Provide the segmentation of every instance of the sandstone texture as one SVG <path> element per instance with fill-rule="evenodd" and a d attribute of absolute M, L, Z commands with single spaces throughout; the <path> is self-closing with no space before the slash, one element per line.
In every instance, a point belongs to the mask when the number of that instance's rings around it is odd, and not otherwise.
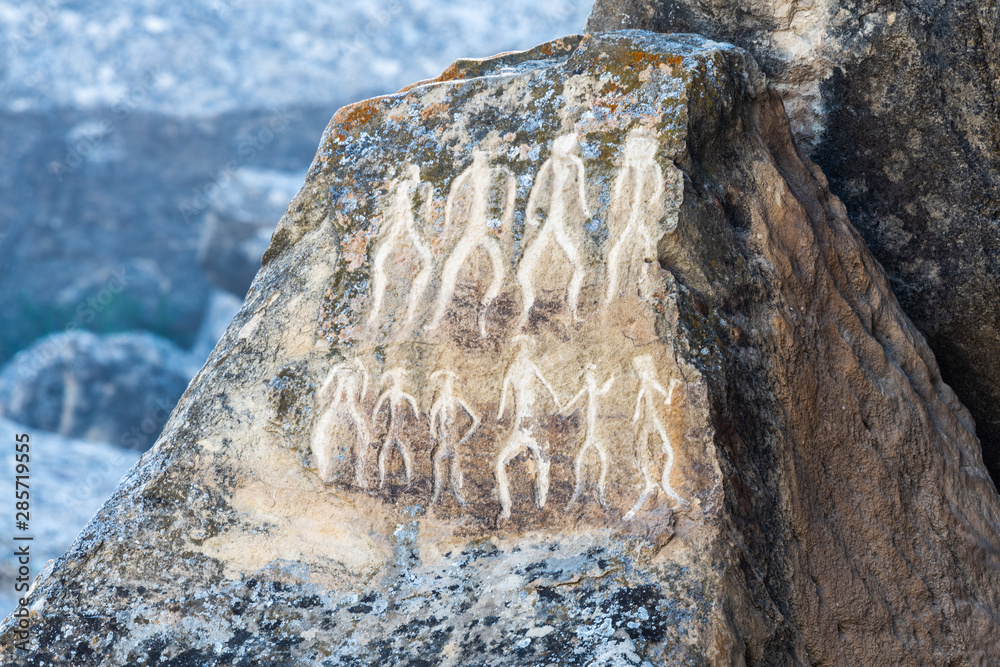
<path fill-rule="evenodd" d="M 39 578 L 30 598 L 32 636 L 21 650 L 12 616 L 3 625 L 3 664 L 350 665 L 983 664 L 1000 650 L 1000 499 L 984 467 L 969 414 L 942 379 L 924 339 L 904 315 L 879 268 L 821 173 L 796 147 L 779 99 L 746 51 L 700 37 L 625 31 L 562 38 L 527 51 L 453 64 L 439 79 L 343 108 L 330 121 L 303 187 L 283 216 L 241 310 L 174 412 L 163 434 L 62 558 Z"/>
<path fill-rule="evenodd" d="M 697 0 L 597 0 L 586 27 L 591 31 L 636 28 L 665 32 L 694 32 L 742 46 L 752 53 L 786 105 L 799 146 L 820 165 L 865 241 L 888 274 L 892 289 L 935 353 L 945 379 L 973 414 L 988 470 L 1000 481 L 1000 286 L 1000 5 L 994 0 L 820 2 L 731 0 L 710 3 Z"/>

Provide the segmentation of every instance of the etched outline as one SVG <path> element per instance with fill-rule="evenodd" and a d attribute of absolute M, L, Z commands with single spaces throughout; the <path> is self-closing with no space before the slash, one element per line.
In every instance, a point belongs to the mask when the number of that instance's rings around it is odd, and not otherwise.
<path fill-rule="evenodd" d="M 629 185 L 633 186 L 630 192 L 627 221 L 623 225 L 618 221 L 618 230 L 610 230 L 613 220 L 609 218 L 609 233 L 617 233 L 617 239 L 607 255 L 607 280 L 608 288 L 605 304 L 609 304 L 617 293 L 620 266 L 619 258 L 629 240 L 636 235 L 645 262 L 657 261 L 657 239 L 644 221 L 651 201 L 662 207 L 665 189 L 662 169 L 655 159 L 658 144 L 654 136 L 639 127 L 629 132 L 624 149 L 624 162 L 615 181 L 611 204 L 609 211 L 613 214 L 623 211 L 622 203 Z M 655 182 L 652 196 L 644 197 L 643 192 L 651 174 Z M 634 255 L 637 242 L 633 238 L 630 250 Z M 644 270 L 642 282 L 649 283 L 648 277 Z M 640 288 L 649 292 L 649 286 L 640 284 Z"/>
<path fill-rule="evenodd" d="M 469 440 L 481 424 L 480 418 L 464 399 L 455 393 L 454 384 L 457 374 L 447 369 L 438 369 L 429 376 L 430 381 L 441 377 L 439 390 L 430 412 L 430 427 L 431 437 L 438 443 L 432 456 L 433 468 L 433 492 L 430 504 L 436 504 L 443 486 L 443 463 L 445 459 L 451 459 L 449 480 L 452 493 L 460 505 L 467 504 L 461 494 L 463 480 L 459 447 Z M 463 409 L 472 421 L 471 425 L 462 437 L 455 442 L 451 430 L 456 426 L 457 408 Z"/>
<path fill-rule="evenodd" d="M 502 419 L 506 405 L 508 388 L 512 386 L 515 405 L 513 426 L 506 445 L 499 452 L 495 467 L 495 472 L 501 509 L 500 519 L 509 518 L 512 502 L 506 468 L 510 460 L 519 454 L 522 448 L 527 448 L 535 458 L 538 468 L 538 475 L 536 479 L 536 506 L 544 508 L 548 491 L 550 462 L 546 459 L 544 451 L 528 428 L 523 427 L 523 421 L 532 416 L 531 409 L 535 402 L 535 394 L 532 386 L 535 380 L 540 382 L 552 397 L 558 412 L 563 411 L 558 396 L 531 357 L 536 342 L 531 338 L 520 334 L 512 340 L 519 345 L 519 350 L 507 370 L 502 386 L 501 401 L 498 412 L 498 419 Z"/>
<path fill-rule="evenodd" d="M 584 369 L 584 385 L 574 398 L 567 403 L 562 412 L 567 414 L 572 405 L 583 396 L 587 395 L 586 431 L 583 444 L 576 455 L 574 462 L 575 489 L 566 506 L 566 511 L 578 499 L 584 488 L 583 466 L 586 453 L 592 448 L 597 452 L 601 465 L 601 470 L 598 481 L 598 497 L 600 505 L 606 509 L 605 490 L 609 464 L 609 457 L 606 447 L 597 436 L 598 397 L 608 394 L 615 379 L 614 374 L 598 389 L 595 364 L 589 362 Z"/>
<path fill-rule="evenodd" d="M 402 385 L 407 373 L 404 368 L 397 366 L 385 372 L 379 380 L 382 385 L 391 380 L 391 385 L 379 395 L 372 413 L 373 425 L 377 420 L 377 416 L 385 401 L 388 400 L 389 416 L 385 438 L 379 450 L 378 465 L 380 488 L 384 487 L 386 476 L 386 467 L 388 456 L 394 446 L 398 449 L 404 464 L 406 487 L 412 483 L 412 457 L 407 443 L 400 433 L 404 419 L 406 404 L 411 407 L 415 416 L 419 421 L 420 413 L 415 397 L 404 391 Z M 399 409 L 402 403 L 403 410 Z"/>
<path fill-rule="evenodd" d="M 445 230 L 450 229 L 456 222 L 454 218 L 454 206 L 459 198 L 469 195 L 469 214 L 461 235 L 445 263 L 441 277 L 441 286 L 432 320 L 426 328 L 431 331 L 436 330 L 445 316 L 447 308 L 453 298 L 459 273 L 474 250 L 481 248 L 486 252 L 491 263 L 492 275 L 490 285 L 482 299 L 479 320 L 480 335 L 486 337 L 486 311 L 490 303 L 498 296 L 507 273 L 505 254 L 496 238 L 492 236 L 487 223 L 489 196 L 495 173 L 504 176 L 506 183 L 506 194 L 501 222 L 501 230 L 508 227 L 512 218 L 516 192 L 515 178 L 507 168 L 490 166 L 488 154 L 484 151 L 474 151 L 472 164 L 452 182 L 445 210 Z M 462 190 L 467 187 L 471 189 L 467 193 Z"/>
<path fill-rule="evenodd" d="M 396 184 L 390 205 L 384 215 L 385 227 L 380 233 L 377 250 L 372 262 L 373 302 L 368 319 L 369 326 L 373 323 L 380 311 L 388 281 L 384 266 L 392 252 L 404 246 L 407 239 L 417 254 L 422 267 L 409 287 L 405 326 L 409 326 L 414 319 L 418 303 L 429 283 L 434 263 L 433 256 L 416 229 L 416 220 L 413 213 L 413 192 L 423 187 L 432 191 L 430 183 L 421 183 L 419 170 L 417 166 L 411 164 L 404 167 L 404 177 Z M 430 202 L 430 192 L 426 199 Z"/>
<path fill-rule="evenodd" d="M 675 378 L 671 380 L 669 393 L 659 382 L 652 355 L 635 356 L 632 361 L 640 381 L 640 386 L 636 401 L 636 408 L 633 418 L 633 424 L 639 422 L 640 414 L 644 413 L 644 418 L 639 427 L 635 442 L 637 464 L 644 481 L 644 487 L 637 502 L 623 518 L 623 522 L 632 519 L 648 500 L 658 486 L 669 496 L 683 506 L 687 504 L 674 490 L 669 479 L 674 460 L 674 451 L 665 428 L 657 412 L 654 400 L 654 391 L 665 397 L 665 405 L 672 406 L 672 399 L 675 388 L 683 383 Z M 648 465 L 644 465 L 643 454 L 648 452 L 649 437 L 653 431 L 660 437 L 663 451 L 668 456 L 658 483 Z"/>
<path fill-rule="evenodd" d="M 333 459 L 326 450 L 330 439 L 329 433 L 338 422 L 343 426 L 343 418 L 348 419 L 347 426 L 353 426 L 356 437 L 354 452 L 356 481 L 360 487 L 367 488 L 367 482 L 363 474 L 367 452 L 373 439 L 370 426 L 360 405 L 367 392 L 368 375 L 361 363 L 354 360 L 355 369 L 347 362 L 342 362 L 333 366 L 317 395 L 318 403 L 323 404 L 330 395 L 334 380 L 338 380 L 328 404 L 312 433 L 310 448 L 314 456 L 323 460 L 318 468 L 321 479 L 329 481 L 329 467 Z M 357 387 L 357 373 L 360 373 L 362 381 L 359 391 Z"/>
<path fill-rule="evenodd" d="M 530 311 L 535 301 L 535 292 L 531 280 L 540 261 L 553 242 L 563 251 L 573 268 L 573 272 L 568 289 L 568 304 L 574 320 L 578 319 L 578 305 L 579 295 L 586 272 L 581 250 L 576 246 L 567 231 L 567 225 L 582 224 L 590 217 L 585 190 L 585 170 L 583 161 L 573 153 L 579 146 L 578 137 L 574 132 L 557 138 L 553 142 L 553 155 L 545 161 L 537 175 L 528 200 L 526 211 L 526 226 L 538 230 L 521 257 L 516 276 L 522 295 L 522 313 L 516 328 L 522 328 L 527 323 Z M 576 177 L 578 184 L 579 202 L 564 202 L 567 182 Z M 538 209 L 546 204 L 550 205 L 544 221 L 538 221 Z M 580 220 L 570 219 L 573 203 L 579 206 Z"/>

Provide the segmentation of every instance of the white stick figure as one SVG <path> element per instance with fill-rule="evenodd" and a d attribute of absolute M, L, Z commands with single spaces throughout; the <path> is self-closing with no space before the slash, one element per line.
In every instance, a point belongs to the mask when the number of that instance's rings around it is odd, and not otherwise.
<path fill-rule="evenodd" d="M 686 504 L 673 488 L 670 482 L 670 474 L 673 466 L 674 454 L 669 437 L 660 418 L 654 392 L 663 396 L 665 400 L 664 404 L 670 407 L 675 389 L 682 383 L 676 379 L 671 380 L 669 392 L 663 388 L 658 379 L 652 355 L 643 355 L 633 358 L 633 365 L 639 377 L 640 383 L 633 423 L 640 423 L 636 439 L 636 452 L 637 462 L 644 481 L 644 487 L 639 499 L 623 519 L 627 521 L 634 517 L 655 491 L 658 485 L 669 496 L 682 505 Z M 667 456 L 660 479 L 656 479 L 652 469 L 651 457 L 648 451 L 649 438 L 654 431 L 661 441 L 662 450 Z"/>
<path fill-rule="evenodd" d="M 353 431 L 355 438 L 354 458 L 356 484 L 362 488 L 368 488 L 364 474 L 365 460 L 372 439 L 370 426 L 360 406 L 366 394 L 368 375 L 358 362 L 354 368 L 345 362 L 333 366 L 317 395 L 319 404 L 326 407 L 312 435 L 310 447 L 322 480 L 329 481 L 333 471 L 332 447 L 337 433 Z"/>
<path fill-rule="evenodd" d="M 483 249 L 491 261 L 492 275 L 490 284 L 482 299 L 479 323 L 481 336 L 486 336 L 485 314 L 487 306 L 498 296 L 506 273 L 506 258 L 497 239 L 492 233 L 488 223 L 490 191 L 496 178 L 502 178 L 504 185 L 500 229 L 509 228 L 514 206 L 516 187 L 513 175 L 505 167 L 495 168 L 490 166 L 487 154 L 477 150 L 473 156 L 473 164 L 455 179 L 450 190 L 445 212 L 445 228 L 449 229 L 456 224 L 463 224 L 462 234 L 444 265 L 441 278 L 441 286 L 436 305 L 436 310 L 427 329 L 434 330 L 439 326 L 453 297 L 459 272 L 474 250 Z M 465 201 L 465 220 L 456 219 L 459 201 Z"/>
<path fill-rule="evenodd" d="M 657 260 L 657 243 L 659 239 L 659 222 L 664 210 L 663 200 L 665 191 L 661 166 L 654 160 L 657 147 L 655 138 L 642 129 L 635 129 L 629 133 L 624 150 L 624 163 L 616 179 L 610 208 L 609 223 L 611 238 L 615 240 L 607 257 L 607 295 L 605 303 L 609 303 L 617 294 L 620 272 L 624 267 L 630 279 L 638 269 L 639 292 L 645 296 L 651 291 L 646 265 Z"/>
<path fill-rule="evenodd" d="M 412 409 L 414 415 L 418 420 L 420 415 L 415 398 L 403 390 L 403 385 L 407 371 L 400 367 L 394 367 L 386 372 L 381 379 L 382 385 L 389 381 L 391 385 L 379 395 L 372 413 L 372 421 L 375 422 L 383 404 L 388 403 L 388 420 L 385 438 L 379 450 L 378 463 L 380 486 L 384 486 L 386 475 L 386 468 L 388 457 L 394 447 L 398 449 L 404 465 L 405 478 L 407 487 L 411 483 L 412 459 L 407 442 L 402 438 L 401 431 L 407 405 Z"/>
<path fill-rule="evenodd" d="M 582 229 L 583 224 L 590 216 L 586 201 L 584 163 L 574 153 L 579 145 L 576 133 L 571 133 L 554 139 L 553 154 L 540 169 L 528 200 L 526 212 L 526 225 L 537 232 L 527 246 L 518 266 L 517 279 L 522 292 L 523 307 L 518 327 L 524 327 L 536 298 L 532 281 L 540 260 L 551 259 L 550 246 L 554 241 L 568 258 L 573 270 L 568 290 L 568 303 L 572 315 L 576 320 L 579 295 L 586 270 L 580 251 L 566 227 Z M 543 209 L 546 213 L 544 221 L 540 220 Z"/>
<path fill-rule="evenodd" d="M 439 498 L 444 481 L 444 460 L 450 458 L 451 462 L 449 480 L 452 493 L 460 505 L 466 504 L 461 494 L 463 481 L 459 447 L 469 440 L 480 424 L 480 419 L 468 404 L 455 392 L 454 383 L 456 376 L 452 371 L 441 369 L 429 375 L 431 380 L 439 380 L 438 393 L 430 412 L 430 432 L 437 445 L 433 455 L 433 465 L 434 485 L 431 504 L 435 504 Z M 463 410 L 473 422 L 460 439 L 456 433 L 458 410 Z"/>
<path fill-rule="evenodd" d="M 379 313 L 387 286 L 388 276 L 385 270 L 385 263 L 392 254 L 410 245 L 417 256 L 421 267 L 410 285 L 405 323 L 408 327 L 414 318 L 419 301 L 429 282 L 433 265 L 433 257 L 417 230 L 413 210 L 413 196 L 418 189 L 427 189 L 426 199 L 429 203 L 432 186 L 428 183 L 420 184 L 419 168 L 408 164 L 404 169 L 405 176 L 397 183 L 389 206 L 384 215 L 384 224 L 372 264 L 373 298 L 369 323 L 375 322 Z"/>
<path fill-rule="evenodd" d="M 512 389 L 515 407 L 512 434 L 498 456 L 495 470 L 500 501 L 502 509 L 500 519 L 509 518 L 512 504 L 506 466 L 524 448 L 528 449 L 535 458 L 538 470 L 536 481 L 536 504 L 540 509 L 545 505 L 549 483 L 549 462 L 542 447 L 524 422 L 532 416 L 535 402 L 535 384 L 540 384 L 547 390 L 559 411 L 561 407 L 557 395 L 532 359 L 533 340 L 526 336 L 516 336 L 513 341 L 519 344 L 519 351 L 508 369 L 503 382 L 501 401 L 497 419 L 503 418 L 509 388 Z"/>
<path fill-rule="evenodd" d="M 601 468 L 598 484 L 598 498 L 602 507 L 606 506 L 605 495 L 605 489 L 608 470 L 608 451 L 597 435 L 598 399 L 609 392 L 615 378 L 613 374 L 600 388 L 597 384 L 596 371 L 596 364 L 588 363 L 585 368 L 584 375 L 584 385 L 575 397 L 566 404 L 563 413 L 568 413 L 569 409 L 583 396 L 587 395 L 586 429 L 583 446 L 579 449 L 574 463 L 575 487 L 572 496 L 567 504 L 567 509 L 575 502 L 580 495 L 584 487 L 584 466 L 586 454 L 592 449 L 596 452 L 600 460 Z"/>

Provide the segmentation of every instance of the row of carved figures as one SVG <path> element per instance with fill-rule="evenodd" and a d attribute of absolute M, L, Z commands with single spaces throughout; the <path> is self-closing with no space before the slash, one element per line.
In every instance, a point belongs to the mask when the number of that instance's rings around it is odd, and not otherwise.
<path fill-rule="evenodd" d="M 582 375 L 582 386 L 573 398 L 563 403 L 533 359 L 533 340 L 521 335 L 515 339 L 520 348 L 504 376 L 497 419 L 502 419 L 509 404 L 513 414 L 512 427 L 495 460 L 494 471 L 502 518 L 509 518 L 512 505 L 507 467 L 518 454 L 527 450 L 536 463 L 535 500 L 539 509 L 546 505 L 551 465 L 532 425 L 537 393 L 542 389 L 550 396 L 559 414 L 568 414 L 578 403 L 585 411 L 583 439 L 574 460 L 575 487 L 567 508 L 578 499 L 586 484 L 585 457 L 592 452 L 600 460 L 600 472 L 596 483 L 600 504 L 606 507 L 605 492 L 609 463 L 609 451 L 597 428 L 601 397 L 607 395 L 616 381 L 614 374 L 600 381 L 595 364 L 587 364 Z M 336 431 L 353 430 L 355 437 L 354 460 L 355 484 L 367 489 L 368 452 L 373 447 L 378 447 L 377 466 L 380 485 L 385 483 L 388 457 L 396 449 L 402 459 L 406 484 L 412 483 L 413 457 L 403 429 L 410 412 L 418 422 L 422 414 L 416 398 L 405 390 L 406 371 L 401 367 L 392 367 L 381 376 L 381 388 L 370 416 L 361 405 L 367 393 L 368 374 L 358 361 L 334 365 L 318 394 L 323 410 L 312 436 L 312 452 L 321 477 L 330 479 Z M 652 355 L 638 355 L 631 360 L 639 385 L 632 422 L 636 427 L 635 459 L 644 482 L 642 492 L 623 519 L 630 520 L 658 489 L 683 506 L 684 502 L 669 482 L 675 454 L 659 411 L 658 400 L 670 407 L 679 380 L 673 379 L 666 390 L 659 380 Z M 445 488 L 445 461 L 450 461 L 449 489 L 459 504 L 465 505 L 460 448 L 471 439 L 481 424 L 481 417 L 456 389 L 457 374 L 448 369 L 438 369 L 428 376 L 437 388 L 428 414 L 431 440 L 435 443 L 432 454 L 433 486 L 431 504 L 436 504 Z M 650 438 L 656 438 L 665 457 L 661 473 L 656 475 L 649 451 Z M 381 443 L 375 443 L 372 427 L 382 419 L 386 433 Z"/>
<path fill-rule="evenodd" d="M 584 225 L 591 216 L 586 200 L 584 163 L 576 154 L 580 145 L 577 136 L 571 133 L 553 140 L 553 154 L 540 168 L 528 199 L 525 219 L 528 230 L 533 232 L 518 263 L 516 278 L 523 299 L 518 329 L 526 323 L 535 301 L 535 279 L 541 266 L 555 248 L 561 249 L 572 271 L 566 298 L 573 317 L 578 318 L 578 298 L 587 272 L 580 240 L 584 235 Z M 516 192 L 515 176 L 505 167 L 491 165 L 487 153 L 475 151 L 472 164 L 451 185 L 444 212 L 446 231 L 459 227 L 456 243 L 442 266 L 440 288 L 427 329 L 432 331 L 440 325 L 453 298 L 458 275 L 475 250 L 483 251 L 489 258 L 492 274 L 490 283 L 482 298 L 479 320 L 480 333 L 486 335 L 485 309 L 499 294 L 507 274 L 508 261 L 490 223 L 489 199 L 495 183 L 502 186 L 500 229 L 510 229 Z M 655 258 L 664 194 L 662 170 L 654 158 L 658 144 L 652 135 L 636 129 L 626 139 L 623 164 L 615 182 L 611 203 L 611 246 L 606 259 L 606 304 L 616 296 L 622 267 L 638 267 L 640 282 L 644 281 L 644 264 Z M 414 196 L 422 191 L 429 201 L 430 184 L 421 182 L 418 166 L 406 165 L 403 178 L 396 185 L 382 221 L 371 266 L 372 284 L 372 303 L 368 318 L 370 323 L 377 321 L 390 280 L 385 267 L 391 256 L 410 247 L 419 265 L 408 287 L 405 327 L 413 324 L 432 275 L 435 259 L 418 229 L 414 213 Z"/>

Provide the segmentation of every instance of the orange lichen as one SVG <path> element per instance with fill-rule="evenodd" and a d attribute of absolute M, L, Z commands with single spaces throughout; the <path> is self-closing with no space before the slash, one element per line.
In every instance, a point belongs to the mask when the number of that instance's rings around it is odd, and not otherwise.
<path fill-rule="evenodd" d="M 438 103 L 436 104 L 429 104 L 420 111 L 421 120 L 426 121 L 433 116 L 447 113 L 451 105 L 444 103 Z"/>
<path fill-rule="evenodd" d="M 661 54 L 653 54 L 642 51 L 631 51 L 628 56 L 629 62 L 634 66 L 642 68 L 660 62 Z"/>
<path fill-rule="evenodd" d="M 380 111 L 378 98 L 376 98 L 345 106 L 338 110 L 334 116 L 333 121 L 341 126 L 348 131 L 352 130 L 359 126 L 369 123 L 376 114 Z M 338 137 L 344 136 L 342 133 L 338 133 Z"/>
<path fill-rule="evenodd" d="M 347 266 L 347 270 L 353 272 L 360 268 L 367 262 L 368 248 L 373 234 L 371 229 L 360 230 L 354 234 L 346 235 L 343 239 L 341 244 L 342 248 L 342 257 L 344 262 Z"/>

